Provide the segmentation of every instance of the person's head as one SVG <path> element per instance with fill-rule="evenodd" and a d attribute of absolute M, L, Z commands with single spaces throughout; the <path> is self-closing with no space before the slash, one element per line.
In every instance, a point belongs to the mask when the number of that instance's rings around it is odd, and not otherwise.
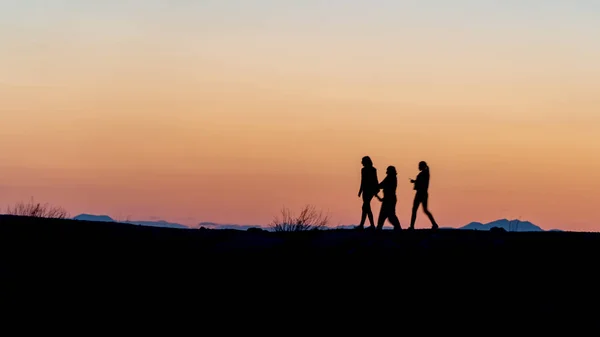
<path fill-rule="evenodd" d="M 397 175 L 397 172 L 395 167 L 393 166 L 388 166 L 386 172 L 387 175 L 393 175 L 393 176 Z"/>
<path fill-rule="evenodd" d="M 424 161 L 420 161 L 419 164 L 419 170 L 421 171 L 425 170 L 429 168 L 426 162 Z"/>
<path fill-rule="evenodd" d="M 373 167 L 373 163 L 370 157 L 368 156 L 364 156 L 361 162 L 363 166 L 368 167 Z"/>

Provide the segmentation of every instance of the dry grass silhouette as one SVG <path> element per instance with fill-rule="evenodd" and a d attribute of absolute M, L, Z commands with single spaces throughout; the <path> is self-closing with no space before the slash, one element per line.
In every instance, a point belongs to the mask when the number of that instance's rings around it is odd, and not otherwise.
<path fill-rule="evenodd" d="M 329 215 L 324 215 L 322 211 L 317 211 L 315 207 L 311 205 L 306 205 L 297 216 L 288 209 L 284 207 L 281 211 L 281 215 L 279 217 L 275 217 L 270 227 L 276 232 L 293 232 L 313 230 L 318 230 L 326 227 L 329 222 Z"/>
<path fill-rule="evenodd" d="M 69 214 L 64 208 L 58 206 L 54 206 L 47 203 L 41 204 L 43 203 L 35 202 L 33 198 L 28 202 L 24 202 L 22 201 L 18 202 L 13 206 L 7 206 L 6 214 L 18 216 L 23 216 L 43 218 L 47 218 L 64 219 L 68 218 Z"/>

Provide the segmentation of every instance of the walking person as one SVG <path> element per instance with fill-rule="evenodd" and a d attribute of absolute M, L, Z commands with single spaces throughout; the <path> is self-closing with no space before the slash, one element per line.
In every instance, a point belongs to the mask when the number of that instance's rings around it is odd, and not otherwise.
<path fill-rule="evenodd" d="M 415 180 L 411 179 L 411 181 L 414 185 L 414 190 L 416 190 L 412 211 L 411 221 L 409 229 L 414 231 L 414 226 L 416 219 L 416 214 L 419 207 L 421 204 L 423 206 L 423 210 L 429 219 L 432 225 L 432 229 L 438 229 L 439 227 L 431 213 L 428 208 L 428 190 L 430 178 L 430 171 L 428 166 L 425 161 L 420 161 L 418 167 L 420 171 Z"/>
<path fill-rule="evenodd" d="M 385 222 L 387 219 L 392 224 L 395 230 L 401 230 L 401 226 L 398 218 L 396 214 L 396 210 L 397 198 L 396 194 L 397 184 L 397 172 L 394 166 L 388 166 L 384 180 L 379 184 L 379 188 L 383 190 L 383 198 L 377 197 L 382 203 L 378 219 L 377 230 L 382 230 Z"/>
<path fill-rule="evenodd" d="M 361 182 L 358 197 L 363 199 L 361 220 L 359 225 L 355 228 L 360 229 L 364 229 L 364 224 L 368 216 L 370 224 L 370 229 L 374 229 L 375 227 L 373 214 L 371 208 L 371 202 L 374 196 L 379 193 L 377 171 L 373 164 L 372 159 L 368 156 L 364 156 L 361 161 L 363 167 L 361 170 Z"/>

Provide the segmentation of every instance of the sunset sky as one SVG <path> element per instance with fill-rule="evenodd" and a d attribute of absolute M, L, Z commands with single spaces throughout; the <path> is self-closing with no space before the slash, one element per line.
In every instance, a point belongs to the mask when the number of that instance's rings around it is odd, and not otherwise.
<path fill-rule="evenodd" d="M 600 231 L 600 2 L 589 0 L 417 0 L 252 0 L 21 0 L 0 2 L 0 207 L 31 198 L 65 207 L 73 216 L 81 213 L 106 214 L 118 219 L 161 219 L 191 225 L 204 221 L 241 224 L 268 224 L 284 205 L 295 211 L 309 203 L 332 215 L 332 226 L 355 224 L 360 220 L 361 199 L 357 197 L 362 156 L 370 154 L 383 180 L 387 165 L 398 167 L 398 214 L 403 228 L 409 224 L 413 192 L 408 179 L 416 177 L 418 161 L 426 160 L 431 168 L 430 207 L 441 226 L 458 227 L 472 221 L 486 222 L 502 218 L 522 218 L 547 229 Z M 427 219 L 420 210 L 416 227 L 430 227 Z M 380 202 L 372 202 L 377 216 Z"/>

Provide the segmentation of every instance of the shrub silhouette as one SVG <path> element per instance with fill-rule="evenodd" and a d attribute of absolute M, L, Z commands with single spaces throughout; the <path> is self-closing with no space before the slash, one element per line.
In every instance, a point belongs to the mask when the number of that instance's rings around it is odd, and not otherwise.
<path fill-rule="evenodd" d="M 49 218 L 64 219 L 68 218 L 69 214 L 64 208 L 56 206 L 51 205 L 47 203 L 43 204 L 34 201 L 33 197 L 28 203 L 22 201 L 18 202 L 13 206 L 8 206 L 6 212 L 7 215 L 23 216 L 43 218 Z"/>
<path fill-rule="evenodd" d="M 311 205 L 306 205 L 301 211 L 298 216 L 295 216 L 289 209 L 284 207 L 281 211 L 280 217 L 275 217 L 270 226 L 275 232 L 293 232 L 313 230 L 318 230 L 326 227 L 329 221 L 329 216 L 322 213 L 322 211 L 317 211 L 315 207 Z"/>

